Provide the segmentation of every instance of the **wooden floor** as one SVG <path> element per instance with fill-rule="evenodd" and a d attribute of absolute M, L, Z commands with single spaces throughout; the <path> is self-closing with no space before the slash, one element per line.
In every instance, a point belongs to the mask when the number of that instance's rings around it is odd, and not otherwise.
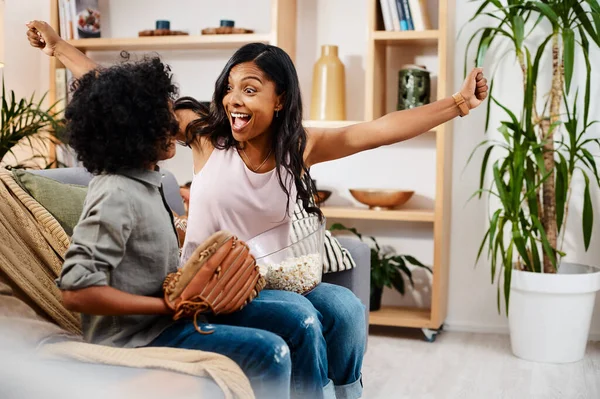
<path fill-rule="evenodd" d="M 585 359 L 581 362 L 561 365 L 541 364 L 520 360 L 512 355 L 508 336 L 504 335 L 442 332 L 433 344 L 422 340 L 420 330 L 399 330 L 381 329 L 371 333 L 363 367 L 364 399 L 495 399 L 600 399 L 600 342 L 589 342 Z"/>

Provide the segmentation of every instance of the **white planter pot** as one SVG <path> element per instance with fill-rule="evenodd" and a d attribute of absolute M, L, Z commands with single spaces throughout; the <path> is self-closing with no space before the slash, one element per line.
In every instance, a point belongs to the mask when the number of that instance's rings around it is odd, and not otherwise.
<path fill-rule="evenodd" d="M 583 359 L 588 339 L 596 292 L 600 289 L 600 269 L 563 262 L 557 274 L 544 274 L 512 270 L 511 289 L 509 308 L 509 325 L 512 351 L 516 357 L 537 362 L 560 363 L 576 362 Z"/>

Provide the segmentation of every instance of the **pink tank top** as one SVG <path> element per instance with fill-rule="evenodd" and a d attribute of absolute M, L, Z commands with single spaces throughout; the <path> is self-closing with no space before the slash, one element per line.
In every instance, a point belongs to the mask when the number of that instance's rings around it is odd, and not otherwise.
<path fill-rule="evenodd" d="M 181 258 L 182 265 L 186 262 L 198 245 L 218 230 L 228 230 L 240 239 L 246 241 L 262 233 L 284 224 L 290 224 L 296 201 L 297 191 L 291 175 L 284 170 L 281 177 L 290 191 L 289 211 L 286 215 L 287 196 L 280 185 L 276 170 L 259 174 L 252 171 L 246 166 L 234 147 L 227 150 L 214 149 L 203 169 L 193 177 L 190 195 L 187 230 Z"/>

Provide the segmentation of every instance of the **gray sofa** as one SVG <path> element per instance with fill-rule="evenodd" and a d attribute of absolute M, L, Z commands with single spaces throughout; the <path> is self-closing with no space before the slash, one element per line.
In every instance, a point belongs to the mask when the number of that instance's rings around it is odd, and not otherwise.
<path fill-rule="evenodd" d="M 351 270 L 327 274 L 322 278 L 326 282 L 343 286 L 353 291 L 365 306 L 365 315 L 368 326 L 370 283 L 370 251 L 368 246 L 357 239 L 346 237 L 340 237 L 339 241 L 351 254 L 356 263 L 357 267 Z M 103 376 L 106 382 L 113 382 L 117 379 L 120 380 L 131 377 L 139 377 L 145 370 L 129 369 L 118 367 L 110 367 L 98 365 L 80 365 L 75 367 L 84 376 L 90 373 Z M 32 171 L 31 172 L 65 183 L 83 185 L 87 186 L 92 177 L 84 168 L 60 168 L 48 170 Z M 179 187 L 175 178 L 170 171 L 162 169 L 164 175 L 163 184 L 165 196 L 168 204 L 175 213 L 184 214 L 183 204 L 179 192 Z M 218 387 L 209 379 L 205 381 L 199 381 L 202 387 L 202 391 L 208 398 L 219 398 L 223 396 Z M 198 397 L 196 393 L 190 393 L 190 397 Z M 64 365 L 67 369 L 72 366 Z M 101 379 L 96 381 L 102 384 Z"/>

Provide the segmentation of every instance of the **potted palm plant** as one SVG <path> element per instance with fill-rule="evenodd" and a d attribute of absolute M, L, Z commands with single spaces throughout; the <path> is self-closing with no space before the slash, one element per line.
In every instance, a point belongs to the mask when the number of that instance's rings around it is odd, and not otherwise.
<path fill-rule="evenodd" d="M 50 167 L 52 162 L 48 159 L 49 145 L 56 142 L 56 136 L 61 130 L 61 124 L 56 104 L 44 109 L 43 104 L 45 96 L 35 102 L 34 97 L 17 99 L 13 90 L 7 94 L 3 79 L 2 84 L 2 96 L 0 108 L 0 163 L 13 168 L 23 168 L 33 164 L 43 167 Z M 28 158 L 23 159 L 16 154 L 15 149 L 19 144 L 27 147 Z"/>
<path fill-rule="evenodd" d="M 583 247 L 587 250 L 591 242 L 594 212 L 591 189 L 600 182 L 596 161 L 591 152 L 600 148 L 600 140 L 589 133 L 595 121 L 590 121 L 590 92 L 593 62 L 590 58 L 590 46 L 600 46 L 600 7 L 597 0 L 484 0 L 470 21 L 486 21 L 471 37 L 464 57 L 472 56 L 471 45 L 476 44 L 476 64 L 482 65 L 488 53 L 506 52 L 516 60 L 513 67 L 522 74 L 522 85 L 516 87 L 510 103 L 503 103 L 493 95 L 494 82 L 506 74 L 506 62 L 492 62 L 485 67 L 491 75 L 490 100 L 487 111 L 486 134 L 495 134 L 489 128 L 490 114 L 500 113 L 503 119 L 494 127 L 498 134 L 482 142 L 477 148 L 485 150 L 482 158 L 479 197 L 485 194 L 491 203 L 489 227 L 481 243 L 477 259 L 486 251 L 491 265 L 492 282 L 498 281 L 498 309 L 500 313 L 502 292 L 508 316 L 512 350 L 516 356 L 529 360 L 561 363 L 581 360 L 585 351 L 596 293 L 600 288 L 600 274 L 596 267 L 565 262 L 564 241 L 570 204 L 575 202 L 582 207 L 581 226 L 583 233 Z M 584 73 L 574 78 L 576 53 L 581 54 Z M 572 195 L 579 180 L 582 186 L 582 196 Z"/>
<path fill-rule="evenodd" d="M 381 300 L 384 287 L 393 288 L 397 290 L 400 294 L 404 295 L 405 291 L 405 278 L 409 281 L 412 287 L 414 287 L 414 282 L 412 276 L 412 272 L 408 266 L 408 264 L 426 269 L 431 273 L 432 269 L 424 265 L 414 257 L 407 255 L 398 255 L 387 249 L 382 248 L 378 243 L 375 238 L 370 236 L 369 239 L 372 243 L 370 247 L 371 260 L 370 301 L 370 311 L 375 311 L 381 309 Z M 355 229 L 347 227 L 340 223 L 336 223 L 331 226 L 330 231 L 347 231 L 352 233 L 364 242 L 364 236 Z"/>

